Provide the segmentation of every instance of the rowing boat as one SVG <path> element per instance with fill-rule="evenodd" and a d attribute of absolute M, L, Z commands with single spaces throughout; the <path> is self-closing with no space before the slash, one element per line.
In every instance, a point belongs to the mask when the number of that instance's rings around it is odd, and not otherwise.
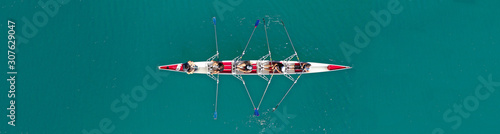
<path fill-rule="evenodd" d="M 250 60 L 251 65 L 252 63 L 253 68 L 251 72 L 247 73 L 240 72 L 239 70 L 235 69 L 233 65 L 238 65 L 230 60 L 224 60 L 226 61 L 221 61 L 224 66 L 223 70 L 219 72 L 222 75 L 232 75 L 233 73 L 237 73 L 243 75 L 272 75 L 273 72 L 265 69 L 272 69 L 268 67 L 264 67 L 264 65 L 271 65 L 274 63 L 281 63 L 287 68 L 286 71 L 278 72 L 274 72 L 274 75 L 294 74 L 307 73 L 318 73 L 325 72 L 342 70 L 352 68 L 348 66 L 321 63 L 311 62 L 301 62 L 303 63 L 307 63 L 311 64 L 310 70 L 307 72 L 303 72 L 302 69 L 296 68 L 291 68 L 288 66 L 300 66 L 301 63 L 297 61 L 273 61 L 271 62 L 267 60 L 262 61 L 256 60 Z M 210 61 L 202 61 L 193 63 L 199 68 L 192 73 L 199 74 L 210 74 L 210 70 L 209 66 L 213 63 Z M 183 72 L 187 71 L 184 66 L 184 63 L 180 63 L 176 64 L 158 66 L 160 70 L 166 70 L 178 72 Z"/>
<path fill-rule="evenodd" d="M 303 74 L 328 72 L 348 69 L 352 67 L 341 65 L 310 62 L 301 62 L 294 47 L 293 43 L 283 22 L 281 22 L 287 35 L 294 52 L 295 53 L 283 60 L 277 61 L 272 60 L 267 33 L 267 29 L 265 19 L 263 19 L 267 45 L 268 50 L 268 54 L 257 60 L 242 60 L 243 57 L 255 31 L 259 23 L 259 20 L 256 21 L 254 28 L 246 45 L 241 55 L 231 60 L 220 61 L 219 57 L 216 24 L 216 18 L 213 17 L 215 36 L 216 54 L 204 61 L 193 62 L 192 64 L 182 63 L 166 65 L 162 65 L 158 67 L 161 70 L 165 70 L 179 72 L 187 72 L 197 74 L 205 74 L 217 82 L 215 102 L 215 111 L 213 115 L 214 120 L 218 118 L 217 110 L 219 79 L 220 75 L 232 75 L 243 83 L 245 89 L 252 104 L 255 116 L 260 116 L 258 111 L 274 75 L 282 75 L 294 82 L 273 110 L 273 113 L 282 102 Z M 249 92 L 242 75 L 257 75 L 259 76 L 268 82 L 263 94 L 257 107 L 255 105 Z M 274 65 L 281 65 L 279 71 L 272 67 Z M 244 64 L 247 69 L 242 71 L 240 64 Z M 295 74 L 299 76 L 295 78 L 291 77 Z M 214 70 L 214 62 L 217 67 Z M 292 61 L 295 57 L 297 61 Z M 268 78 L 269 74 L 271 78 Z"/>

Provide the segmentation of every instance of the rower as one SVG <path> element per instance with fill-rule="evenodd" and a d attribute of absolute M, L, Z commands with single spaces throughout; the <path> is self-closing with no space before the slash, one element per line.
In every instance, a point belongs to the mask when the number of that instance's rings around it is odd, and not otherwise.
<path fill-rule="evenodd" d="M 210 66 L 211 71 L 210 74 L 218 74 L 219 72 L 224 70 L 224 66 L 222 62 L 216 61 L 212 61 L 212 64 Z"/>
<path fill-rule="evenodd" d="M 195 70 L 196 71 L 198 68 L 198 66 L 193 63 L 195 62 L 191 61 L 186 62 L 188 63 L 183 63 L 183 67 L 185 72 L 188 74 L 193 74 Z"/>
<path fill-rule="evenodd" d="M 299 69 L 303 71 L 304 72 L 309 72 L 311 65 L 310 63 L 304 62 L 305 63 L 301 63 L 300 66 L 297 67 L 296 65 L 295 69 Z"/>
<path fill-rule="evenodd" d="M 251 61 L 244 61 L 242 62 L 237 66 L 239 71 L 243 72 L 244 73 L 250 73 L 253 69 L 253 67 L 251 63 L 249 62 Z"/>
<path fill-rule="evenodd" d="M 263 66 L 265 67 L 264 69 L 268 71 L 271 71 L 279 73 L 283 73 L 286 69 L 282 63 L 276 62 L 278 63 L 274 63 L 271 67 L 271 65 L 267 65 Z M 273 69 L 268 69 L 271 68 Z"/>

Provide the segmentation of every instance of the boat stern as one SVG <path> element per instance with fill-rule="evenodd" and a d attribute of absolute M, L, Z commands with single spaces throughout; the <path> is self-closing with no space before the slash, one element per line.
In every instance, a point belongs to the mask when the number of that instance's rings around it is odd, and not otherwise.
<path fill-rule="evenodd" d="M 160 70 L 164 70 L 175 71 L 182 72 L 183 70 L 182 64 L 180 62 L 179 64 L 175 64 L 167 65 L 158 66 L 159 71 Z"/>
<path fill-rule="evenodd" d="M 183 68 L 183 63 L 179 63 L 177 64 L 164 65 L 158 66 L 159 71 L 160 70 L 165 70 L 179 72 L 186 72 L 184 66 Z M 197 69 L 192 73 L 199 74 L 207 74 L 207 70 L 208 72 L 207 64 L 210 62 L 203 61 L 201 62 L 193 62 L 197 67 Z"/>

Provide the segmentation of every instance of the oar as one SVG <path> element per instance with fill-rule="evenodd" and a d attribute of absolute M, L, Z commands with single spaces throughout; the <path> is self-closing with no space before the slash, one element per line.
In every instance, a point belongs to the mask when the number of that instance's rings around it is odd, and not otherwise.
<path fill-rule="evenodd" d="M 282 19 L 281 22 L 284 28 L 288 38 L 293 49 L 297 58 L 297 59 L 300 64 L 300 60 L 297 53 L 295 49 L 292 41 L 289 35 L 285 25 Z"/>
<path fill-rule="evenodd" d="M 258 111 L 260 107 L 261 103 L 263 100 L 264 96 L 265 96 L 269 86 L 273 78 L 275 70 L 274 66 L 272 67 L 273 69 L 273 73 L 272 73 L 265 90 L 262 96 L 258 106 L 254 113 L 254 114 L 256 113 L 258 117 Z M 269 57 L 270 57 L 270 61 L 272 64 L 272 56 L 270 50 L 268 38 L 267 31 L 266 22 L 264 18 L 263 18 L 265 33 L 266 37 L 266 41 L 268 49 Z"/>
<path fill-rule="evenodd" d="M 257 20 L 255 24 L 255 26 L 248 41 L 243 52 L 242 53 L 241 57 L 240 58 L 244 55 L 248 45 L 250 41 L 251 40 L 255 30 L 257 27 L 259 23 L 259 20 Z"/>
<path fill-rule="evenodd" d="M 304 72 L 306 70 L 303 70 L 301 74 L 297 77 L 292 85 L 288 90 L 285 95 L 284 95 L 280 101 L 276 106 L 277 107 L 273 108 L 273 112 L 275 111 L 285 98 L 288 94 L 290 91 L 294 86 L 297 82 L 298 80 Z M 300 63 L 300 60 L 295 49 L 292 41 L 287 30 L 285 25 L 283 21 L 281 19 L 281 23 L 282 23 L 288 38 L 293 49 L 295 53 L 295 57 L 296 56 L 299 63 Z"/>
<path fill-rule="evenodd" d="M 255 116 L 259 116 L 258 109 L 256 108 L 251 96 L 245 83 L 245 82 L 241 76 L 240 77 L 234 76 L 237 78 L 241 80 L 244 86 L 250 100 L 254 109 L 254 114 Z M 240 57 L 235 58 L 236 60 L 237 61 L 241 59 L 242 57 L 243 56 L 244 56 L 249 43 L 251 40 L 255 31 L 255 30 L 257 27 L 259 23 L 259 20 L 257 20 L 255 24 L 254 28 L 248 41 Z"/>
<path fill-rule="evenodd" d="M 219 78 L 219 74 L 217 74 L 217 80 L 216 95 L 215 108 L 214 114 L 213 116 L 215 121 L 217 118 L 217 109 L 218 93 Z M 218 50 L 217 36 L 216 27 L 216 19 L 217 18 L 213 17 L 213 21 L 215 34 L 216 47 L 217 53 L 217 61 L 219 61 Z"/>
<path fill-rule="evenodd" d="M 217 106 L 218 96 L 218 92 L 219 78 L 219 74 L 217 74 L 217 80 L 216 95 L 215 109 L 214 116 L 214 120 L 218 119 L 217 118 Z"/>
<path fill-rule="evenodd" d="M 217 33 L 216 30 L 216 19 L 217 18 L 213 17 L 213 22 L 214 26 L 215 36 L 216 49 L 217 57 L 217 61 L 219 61 L 219 58 L 218 53 L 219 55 L 218 48 Z"/>

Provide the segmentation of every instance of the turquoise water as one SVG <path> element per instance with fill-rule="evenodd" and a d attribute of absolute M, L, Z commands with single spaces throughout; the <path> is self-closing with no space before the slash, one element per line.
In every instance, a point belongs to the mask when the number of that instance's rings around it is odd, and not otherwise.
<path fill-rule="evenodd" d="M 373 1 L 351 0 L 325 2 L 307 1 L 233 1 L 177 2 L 156 1 L 136 2 L 86 1 L 69 0 L 57 2 L 58 11 L 49 13 L 35 1 L 14 1 L 1 1 L 1 17 L 3 21 L 12 20 L 16 22 L 16 117 L 15 128 L 8 124 L 8 110 L 3 111 L 0 133 L 110 133 L 275 133 L 336 133 L 340 134 L 393 133 L 457 133 L 461 134 L 480 133 L 498 133 L 500 129 L 496 127 L 500 118 L 500 94 L 494 90 L 500 90 L 500 57 L 498 53 L 500 37 L 499 1 L 461 0 L 398 0 L 379 0 Z M 158 65 L 205 60 L 216 53 L 211 17 L 218 17 L 217 25 L 220 59 L 231 59 L 241 54 L 257 19 L 267 18 L 271 50 L 275 59 L 284 59 L 293 53 L 280 20 L 285 22 L 301 60 L 352 66 L 352 69 L 327 73 L 303 75 L 276 112 L 270 112 L 293 82 L 282 76 L 275 77 L 261 105 L 261 117 L 252 117 L 253 109 L 241 82 L 231 76 L 220 77 L 218 120 L 212 118 L 215 100 L 215 81 L 204 75 L 192 75 L 156 70 Z M 258 26 L 244 59 L 257 59 L 268 53 L 263 27 Z M 257 104 L 267 83 L 257 76 L 244 76 L 253 99 Z M 0 102 L 3 108 L 9 107 L 8 80 L 1 83 L 2 95 Z M 390 14 L 390 21 L 385 17 L 381 17 L 383 23 L 372 16 L 371 11 Z M 3 33 L 2 42 L 7 42 L 7 23 L 2 21 Z M 357 38 L 356 26 L 367 36 Z M 5 55 L 0 59 L 4 67 L 8 59 Z M 27 30 L 30 22 L 36 30 Z M 11 75 L 3 73 L 2 78 L 7 79 Z M 8 47 L 2 47 L 1 51 L 6 52 Z"/>

